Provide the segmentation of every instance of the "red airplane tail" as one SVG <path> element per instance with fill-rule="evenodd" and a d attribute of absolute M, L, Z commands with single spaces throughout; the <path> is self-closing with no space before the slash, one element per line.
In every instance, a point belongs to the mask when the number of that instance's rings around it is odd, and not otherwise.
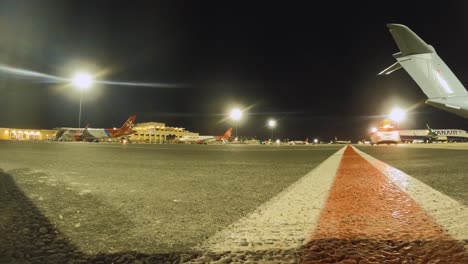
<path fill-rule="evenodd" d="M 124 123 L 120 129 L 123 132 L 125 132 L 132 129 L 134 125 L 134 123 L 136 119 L 136 115 L 132 115 L 132 117 L 131 115 L 125 123 Z"/>
<path fill-rule="evenodd" d="M 224 134 L 222 137 L 223 138 L 228 139 L 232 138 L 231 137 L 232 128 L 229 128 Z"/>

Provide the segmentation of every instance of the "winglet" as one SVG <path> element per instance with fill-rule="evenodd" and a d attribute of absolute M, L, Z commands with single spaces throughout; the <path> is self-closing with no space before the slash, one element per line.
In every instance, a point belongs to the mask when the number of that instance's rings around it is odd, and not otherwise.
<path fill-rule="evenodd" d="M 406 26 L 401 24 L 387 24 L 387 26 L 402 54 L 404 56 L 412 55 L 416 54 L 433 53 L 436 51 L 435 50 L 410 29 Z"/>
<path fill-rule="evenodd" d="M 401 65 L 397 60 L 397 62 L 393 64 L 379 73 L 378 75 L 388 75 L 397 70 L 403 67 Z"/>

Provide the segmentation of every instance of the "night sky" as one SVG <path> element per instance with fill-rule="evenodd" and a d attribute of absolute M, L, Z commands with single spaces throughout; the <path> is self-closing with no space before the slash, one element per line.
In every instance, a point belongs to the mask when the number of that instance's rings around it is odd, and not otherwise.
<path fill-rule="evenodd" d="M 66 77 L 71 76 L 78 69 L 85 69 L 105 80 L 175 84 L 175 88 L 154 88 L 130 86 L 96 85 L 84 94 L 82 123 L 89 123 L 94 127 L 120 126 L 131 114 L 137 114 L 137 122 L 157 121 L 209 135 L 221 134 L 234 123 L 225 117 L 233 106 L 249 109 L 246 117 L 239 124 L 239 135 L 263 138 L 269 135 L 265 120 L 275 117 L 279 124 L 274 133 L 280 137 L 298 140 L 317 137 L 326 141 L 333 138 L 355 140 L 366 137 L 370 128 L 395 106 L 412 109 L 402 128 L 423 128 L 427 121 L 433 128 L 453 128 L 468 129 L 468 120 L 423 104 L 426 97 L 404 69 L 383 77 L 376 74 L 396 61 L 391 55 L 399 50 L 386 27 L 386 23 L 401 23 L 407 25 L 428 43 L 433 45 L 441 57 L 464 84 L 468 84 L 468 5 L 463 1 L 439 1 L 437 5 L 424 1 L 374 1 L 343 4 L 332 0 L 328 5 L 310 1 L 306 4 L 288 2 L 270 3 L 203 1 L 84 1 L 12 1 L 0 1 L 0 64 Z M 62 84 L 56 84 L 0 73 L 0 127 L 33 128 L 51 128 L 63 126 L 77 126 L 79 94 L 75 88 Z"/>

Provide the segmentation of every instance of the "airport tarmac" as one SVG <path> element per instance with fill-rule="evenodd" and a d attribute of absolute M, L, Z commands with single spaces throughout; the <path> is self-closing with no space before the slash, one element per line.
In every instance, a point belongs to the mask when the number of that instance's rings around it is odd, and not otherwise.
<path fill-rule="evenodd" d="M 468 180 L 466 159 L 468 150 L 430 149 L 399 146 L 365 146 L 347 147 L 343 145 L 274 146 L 218 145 L 171 145 L 35 142 L 0 142 L 1 168 L 0 203 L 0 231 L 6 235 L 0 237 L 0 261 L 25 260 L 32 262 L 59 262 L 72 259 L 87 262 L 132 262 L 136 259 L 151 263 L 206 262 L 312 263 L 327 260 L 363 259 L 366 252 L 373 249 L 381 255 L 372 256 L 377 262 L 386 259 L 400 260 L 447 257 L 451 253 L 452 263 L 468 260 L 464 246 L 468 238 L 467 209 L 467 191 Z M 390 212 L 377 208 L 389 208 Z"/>

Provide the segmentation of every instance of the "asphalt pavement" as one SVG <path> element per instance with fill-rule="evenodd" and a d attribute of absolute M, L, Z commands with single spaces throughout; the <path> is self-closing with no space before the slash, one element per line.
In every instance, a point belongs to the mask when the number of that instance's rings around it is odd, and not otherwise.
<path fill-rule="evenodd" d="M 229 234 L 231 243 L 248 247 L 251 253 L 255 246 L 263 250 L 248 257 L 253 261 L 265 259 L 261 254 L 269 256 L 265 251 L 274 246 L 280 262 L 286 259 L 292 263 L 297 260 L 297 251 L 293 249 L 305 239 L 300 239 L 303 226 L 311 229 L 320 216 L 321 209 L 333 182 L 344 149 L 343 145 L 274 146 L 246 145 L 162 145 L 138 144 L 31 142 L 0 142 L 0 210 L 5 213 L 0 216 L 0 231 L 6 235 L 0 237 L 0 262 L 12 260 L 45 261 L 82 260 L 86 262 L 113 261 L 130 262 L 135 259 L 144 259 L 148 262 L 182 262 L 192 260 L 205 263 L 198 250 L 213 248 L 210 241 L 217 241 L 216 248 L 224 248 L 218 244 L 224 234 Z M 362 151 L 404 172 L 466 206 L 468 198 L 467 149 L 425 149 L 416 147 L 404 148 L 397 146 L 356 146 Z M 254 245 L 244 238 L 234 241 L 233 233 L 241 229 L 243 234 L 251 232 L 250 237 L 277 235 L 281 229 L 276 223 L 274 228 L 262 228 L 262 222 L 280 218 L 284 221 L 293 222 L 285 236 L 296 232 L 293 239 L 270 239 Z M 300 213 L 300 217 L 282 217 L 287 212 Z M 219 261 L 221 256 L 212 255 L 207 261 Z M 243 260 L 238 256 L 227 256 L 226 260 Z M 316 215 L 313 221 L 302 220 L 312 215 Z"/>
<path fill-rule="evenodd" d="M 90 254 L 135 251 L 149 254 L 178 252 L 188 250 L 228 225 L 249 213 L 303 176 L 343 146 L 290 146 L 202 145 L 168 145 L 88 143 L 30 142 L 0 142 L 0 168 L 4 171 L 3 176 L 11 179 L 43 216 L 51 223 L 83 253 Z"/>
<path fill-rule="evenodd" d="M 412 144 L 393 146 L 356 146 L 361 150 L 370 155 L 401 170 L 437 190 L 453 198 L 463 204 L 468 205 L 468 143 L 439 144 Z"/>

